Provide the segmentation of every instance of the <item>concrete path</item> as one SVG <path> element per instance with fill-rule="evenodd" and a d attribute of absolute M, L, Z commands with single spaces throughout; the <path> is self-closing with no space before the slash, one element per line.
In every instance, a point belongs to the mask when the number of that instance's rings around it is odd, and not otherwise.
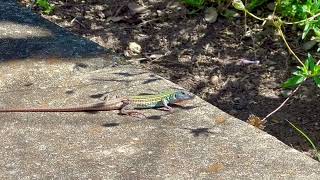
<path fill-rule="evenodd" d="M 287 146 L 273 137 L 241 121 L 230 116 L 199 98 L 197 98 L 183 108 L 176 108 L 173 114 L 158 110 L 143 110 L 148 118 L 142 119 L 118 115 L 116 111 L 109 112 L 89 113 L 1 113 L 0 140 L 0 179 L 166 179 L 320 179 L 320 166 L 318 162 Z M 20 7 L 14 2 L 9 0 L 0 0 L 0 107 L 58 107 L 96 102 L 103 97 L 108 95 L 112 97 L 126 95 L 134 95 L 146 93 L 153 94 L 165 89 L 177 87 L 176 85 L 164 79 L 136 67 L 125 65 L 112 68 L 111 61 L 115 55 L 91 42 L 67 32 L 61 28 L 48 22 L 27 10 Z"/>

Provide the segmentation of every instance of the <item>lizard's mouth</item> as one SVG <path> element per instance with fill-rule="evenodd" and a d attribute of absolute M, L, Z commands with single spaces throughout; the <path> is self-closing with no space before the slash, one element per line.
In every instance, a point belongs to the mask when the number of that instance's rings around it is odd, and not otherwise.
<path fill-rule="evenodd" d="M 172 104 L 180 105 L 184 105 L 188 104 L 191 100 L 179 100 L 174 103 Z"/>

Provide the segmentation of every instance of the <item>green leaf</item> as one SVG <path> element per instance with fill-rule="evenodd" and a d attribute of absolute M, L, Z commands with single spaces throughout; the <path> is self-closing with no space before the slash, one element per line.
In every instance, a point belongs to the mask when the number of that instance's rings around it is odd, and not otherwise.
<path fill-rule="evenodd" d="M 41 9 L 42 7 L 43 13 L 48 14 L 52 13 L 55 7 L 54 5 L 49 3 L 48 0 L 36 0 L 36 3 Z"/>
<path fill-rule="evenodd" d="M 253 0 L 247 5 L 249 6 L 247 6 L 249 11 L 251 11 L 267 2 L 269 0 Z"/>
<path fill-rule="evenodd" d="M 36 3 L 37 5 L 41 7 L 46 9 L 49 8 L 49 2 L 46 0 L 37 0 Z"/>
<path fill-rule="evenodd" d="M 312 55 L 308 53 L 308 57 L 305 63 L 305 67 L 306 66 L 308 70 L 313 72 L 315 67 L 315 62 L 312 56 L 310 56 Z"/>
<path fill-rule="evenodd" d="M 204 6 L 205 0 L 182 0 L 182 2 L 184 2 L 187 6 L 198 9 L 202 8 Z"/>
<path fill-rule="evenodd" d="M 294 76 L 289 79 L 284 83 L 283 83 L 282 87 L 285 88 L 292 88 L 297 86 L 306 80 L 306 77 L 304 76 L 295 76 L 297 75 Z"/>
<path fill-rule="evenodd" d="M 318 65 L 316 65 L 314 69 L 314 74 L 315 76 L 320 75 L 320 66 Z"/>
<path fill-rule="evenodd" d="M 296 71 L 291 74 L 298 76 L 303 76 L 303 72 L 299 70 Z"/>
<path fill-rule="evenodd" d="M 313 30 L 316 36 L 319 37 L 320 37 L 320 30 L 317 26 L 319 25 L 317 23 L 316 26 L 313 27 Z"/>
<path fill-rule="evenodd" d="M 302 66 L 298 66 L 296 67 L 302 71 L 304 71 L 304 67 Z"/>
<path fill-rule="evenodd" d="M 314 76 L 313 79 L 317 87 L 320 88 L 320 76 Z"/>
<path fill-rule="evenodd" d="M 43 12 L 46 14 L 51 14 L 54 10 L 54 5 L 50 5 L 50 7 Z"/>
<path fill-rule="evenodd" d="M 236 10 L 237 9 L 243 11 L 245 10 L 245 7 L 242 1 L 240 0 L 233 0 L 232 4 Z"/>
<path fill-rule="evenodd" d="M 304 39 L 309 32 L 312 27 L 310 22 L 308 21 L 306 21 L 302 36 L 302 39 Z"/>

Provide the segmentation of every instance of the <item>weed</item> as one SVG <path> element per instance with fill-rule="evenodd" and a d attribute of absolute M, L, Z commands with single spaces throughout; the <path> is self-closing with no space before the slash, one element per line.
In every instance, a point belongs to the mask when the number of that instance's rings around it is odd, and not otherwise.
<path fill-rule="evenodd" d="M 298 66 L 296 71 L 294 73 L 293 71 L 293 76 L 285 82 L 282 86 L 284 88 L 292 88 L 298 86 L 298 85 L 303 83 L 306 79 L 311 78 L 312 78 L 316 86 L 320 88 L 320 66 L 317 64 L 315 62 L 313 58 L 309 53 L 308 56 L 305 62 L 302 66 Z"/>
<path fill-rule="evenodd" d="M 36 0 L 35 4 L 43 10 L 41 11 L 45 14 L 51 14 L 54 10 L 55 6 L 54 5 L 49 3 L 48 0 Z"/>
<path fill-rule="evenodd" d="M 303 30 L 302 39 L 304 39 L 308 33 L 312 30 L 316 36 L 320 38 L 320 19 L 316 19 L 319 15 L 320 11 L 320 1 L 316 0 L 308 0 L 304 1 L 296 0 L 277 0 L 277 9 L 278 7 L 280 13 L 283 17 L 287 17 L 289 19 L 301 21 L 298 24 L 303 27 L 304 27 Z"/>
<path fill-rule="evenodd" d="M 300 133 L 300 135 L 301 135 L 307 140 L 314 150 L 316 159 L 319 161 L 320 161 L 320 153 L 318 149 L 309 136 L 305 135 L 307 134 L 305 133 L 300 129 L 294 125 L 294 124 L 287 120 L 287 121 L 296 131 Z"/>
<path fill-rule="evenodd" d="M 185 5 L 195 9 L 201 9 L 203 8 L 205 4 L 205 0 L 181 0 Z"/>
<path fill-rule="evenodd" d="M 258 7 L 259 7 L 266 3 L 268 0 L 254 0 L 250 1 L 250 2 L 247 6 L 248 10 L 251 11 L 257 8 Z"/>
<path fill-rule="evenodd" d="M 284 88 L 291 88 L 296 87 L 304 82 L 307 78 L 312 78 L 316 86 L 320 88 L 320 65 L 319 67 L 320 60 L 316 63 L 312 56 L 309 54 L 304 64 L 300 59 L 292 50 L 287 42 L 282 30 L 282 26 L 285 24 L 295 24 L 306 23 L 302 37 L 303 39 L 311 28 L 315 31 L 316 28 L 320 37 L 320 30 L 316 25 L 312 25 L 313 21 L 316 17 L 320 16 L 320 13 L 317 14 L 309 18 L 293 23 L 284 23 L 281 18 L 274 15 L 272 15 L 267 18 L 261 18 L 256 16 L 248 11 L 244 5 L 241 0 L 233 0 L 233 6 L 237 9 L 245 12 L 251 16 L 257 19 L 265 22 L 270 20 L 274 26 L 283 40 L 291 54 L 295 55 L 294 56 L 301 65 L 297 67 L 298 69 L 292 74 L 294 75 L 281 86 Z M 304 7 L 308 9 L 303 11 L 305 13 L 318 12 L 315 10 L 320 10 L 316 2 L 315 5 L 317 6 L 312 8 L 310 3 L 314 0 L 308 0 L 309 5 Z M 282 1 L 280 3 L 287 2 L 287 0 Z M 319 24 L 320 26 L 320 20 L 318 20 Z M 320 7 L 320 2 L 319 5 Z"/>

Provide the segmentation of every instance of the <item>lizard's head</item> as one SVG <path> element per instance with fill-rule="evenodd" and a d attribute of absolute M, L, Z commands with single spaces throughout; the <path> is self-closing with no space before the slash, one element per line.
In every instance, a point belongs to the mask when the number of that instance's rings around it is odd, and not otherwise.
<path fill-rule="evenodd" d="M 179 102 L 187 100 L 190 100 L 194 98 L 194 96 L 192 94 L 182 90 L 178 90 L 176 91 L 174 97 L 175 95 L 175 102 Z"/>

